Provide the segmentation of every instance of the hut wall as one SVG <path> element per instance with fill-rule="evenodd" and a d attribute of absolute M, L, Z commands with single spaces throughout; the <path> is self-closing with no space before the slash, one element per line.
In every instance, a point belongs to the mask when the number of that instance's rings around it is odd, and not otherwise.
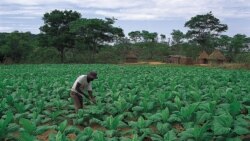
<path fill-rule="evenodd" d="M 199 64 L 208 64 L 208 59 L 199 59 Z"/>
<path fill-rule="evenodd" d="M 169 56 L 165 56 L 163 59 L 163 62 L 170 63 L 171 63 L 171 60 Z"/>
<path fill-rule="evenodd" d="M 170 60 L 171 63 L 174 63 L 179 64 L 180 62 L 180 57 L 171 57 Z"/>
<path fill-rule="evenodd" d="M 13 64 L 13 62 L 12 58 L 7 57 L 5 58 L 4 59 L 3 63 L 6 64 Z"/>
<path fill-rule="evenodd" d="M 126 58 L 126 62 L 129 63 L 137 63 L 138 62 L 137 58 Z"/>
<path fill-rule="evenodd" d="M 225 61 L 224 60 L 216 59 L 210 59 L 209 62 L 211 64 L 223 64 Z"/>
<path fill-rule="evenodd" d="M 183 64 L 188 65 L 193 64 L 193 62 L 191 58 L 187 57 L 181 57 L 180 60 L 180 64 Z"/>

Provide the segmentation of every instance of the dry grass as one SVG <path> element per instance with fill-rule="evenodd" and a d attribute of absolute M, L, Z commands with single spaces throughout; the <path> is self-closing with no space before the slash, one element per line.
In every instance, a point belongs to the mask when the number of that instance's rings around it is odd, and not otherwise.
<path fill-rule="evenodd" d="M 227 69 L 250 69 L 250 64 L 246 64 L 232 63 L 226 63 L 219 65 L 219 67 Z"/>
<path fill-rule="evenodd" d="M 167 63 L 156 61 L 140 61 L 136 63 L 123 63 L 126 64 L 137 64 L 135 65 L 139 64 L 143 64 L 156 65 L 166 64 Z"/>
<path fill-rule="evenodd" d="M 222 64 L 195 64 L 195 66 L 210 67 L 216 68 L 231 69 L 249 69 L 250 71 L 250 64 L 233 63 L 226 63 Z"/>
<path fill-rule="evenodd" d="M 250 64 L 236 63 L 225 63 L 223 64 L 193 64 L 194 67 L 195 66 L 210 67 L 222 68 L 227 69 L 249 69 L 250 71 Z M 123 65 L 167 65 L 165 64 L 172 65 L 178 65 L 178 66 L 180 65 L 187 66 L 183 64 L 172 64 L 156 61 L 139 61 L 141 62 L 133 63 L 123 63 Z M 191 66 L 192 66 L 192 65 L 188 65 Z"/>

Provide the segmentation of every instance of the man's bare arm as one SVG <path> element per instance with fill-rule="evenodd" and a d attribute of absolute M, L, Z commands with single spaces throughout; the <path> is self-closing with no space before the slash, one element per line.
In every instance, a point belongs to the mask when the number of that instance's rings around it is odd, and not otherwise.
<path fill-rule="evenodd" d="M 95 97 L 93 96 L 92 91 L 88 91 L 89 96 L 92 102 L 96 103 Z"/>

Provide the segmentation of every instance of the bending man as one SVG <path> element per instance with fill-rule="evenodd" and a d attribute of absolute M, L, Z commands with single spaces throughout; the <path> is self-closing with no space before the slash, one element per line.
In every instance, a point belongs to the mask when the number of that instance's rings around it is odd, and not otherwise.
<path fill-rule="evenodd" d="M 77 78 L 72 87 L 71 90 L 70 94 L 74 102 L 74 105 L 77 112 L 79 110 L 77 109 L 83 108 L 83 96 L 85 96 L 87 97 L 84 92 L 87 91 L 88 91 L 89 97 L 90 100 L 95 103 L 95 99 L 92 94 L 92 85 L 91 83 L 93 80 L 98 78 L 96 72 L 90 72 L 86 75 L 81 75 Z"/>

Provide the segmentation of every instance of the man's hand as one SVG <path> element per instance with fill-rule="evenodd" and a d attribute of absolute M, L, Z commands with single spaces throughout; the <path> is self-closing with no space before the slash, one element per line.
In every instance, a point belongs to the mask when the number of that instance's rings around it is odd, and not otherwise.
<path fill-rule="evenodd" d="M 92 91 L 88 91 L 89 96 L 91 101 L 94 103 L 96 103 L 95 97 L 92 95 Z"/>
<path fill-rule="evenodd" d="M 94 103 L 96 104 L 96 100 L 95 97 L 91 97 L 90 100 Z"/>

